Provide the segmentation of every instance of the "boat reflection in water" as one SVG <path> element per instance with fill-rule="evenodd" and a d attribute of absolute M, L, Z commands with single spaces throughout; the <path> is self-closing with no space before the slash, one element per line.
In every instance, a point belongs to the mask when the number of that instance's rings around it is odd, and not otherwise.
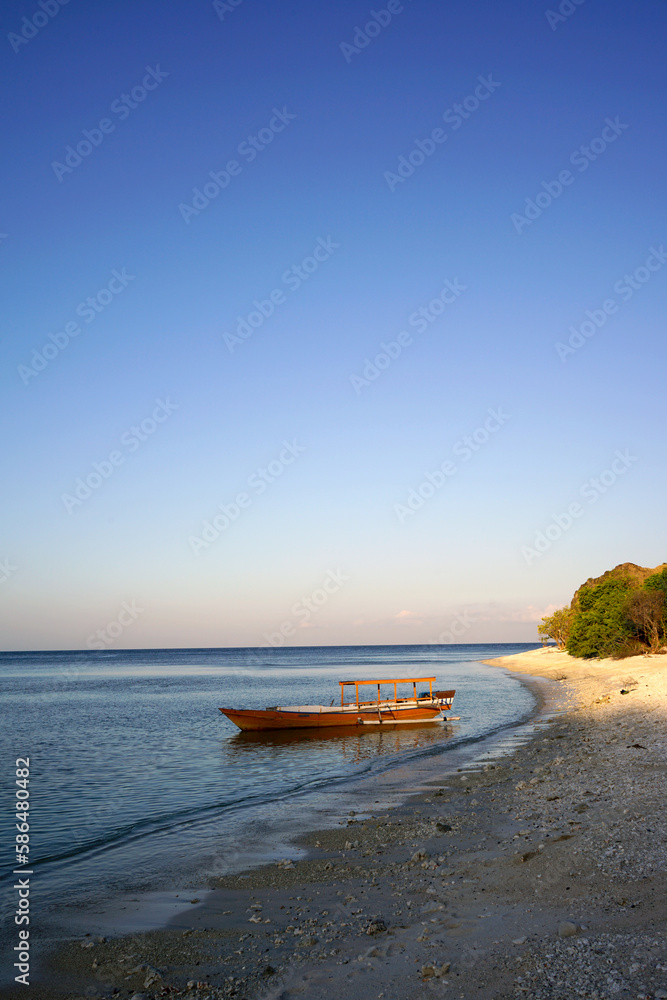
<path fill-rule="evenodd" d="M 445 723 L 428 723 L 414 723 L 410 726 L 392 725 L 371 728 L 354 726 L 321 729 L 241 731 L 234 734 L 224 743 L 224 751 L 250 768 L 272 765 L 284 758 L 285 763 L 296 763 L 294 757 L 307 756 L 312 760 L 313 773 L 317 772 L 319 761 L 323 758 L 330 760 L 334 757 L 351 764 L 362 764 L 374 758 L 389 755 L 410 753 L 443 744 L 452 738 L 454 730 L 452 725 Z"/>

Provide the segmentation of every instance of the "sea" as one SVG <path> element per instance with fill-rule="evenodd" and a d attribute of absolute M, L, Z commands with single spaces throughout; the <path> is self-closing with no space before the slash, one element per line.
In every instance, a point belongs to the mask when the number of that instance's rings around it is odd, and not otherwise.
<path fill-rule="evenodd" d="M 17 652 L 0 653 L 0 731 L 3 916 L 13 922 L 15 760 L 29 758 L 31 891 L 43 922 L 120 897 L 206 884 L 208 878 L 299 854 L 289 839 L 296 832 L 334 824 L 351 811 L 370 814 L 385 807 L 400 785 L 395 776 L 427 765 L 455 769 L 535 715 L 536 697 L 515 676 L 479 661 L 535 648 L 535 644 L 470 644 L 286 648 Z M 218 708 L 340 702 L 340 680 L 411 677 L 436 676 L 435 689 L 456 689 L 453 712 L 460 722 L 325 732 L 242 733 L 219 712 Z"/>

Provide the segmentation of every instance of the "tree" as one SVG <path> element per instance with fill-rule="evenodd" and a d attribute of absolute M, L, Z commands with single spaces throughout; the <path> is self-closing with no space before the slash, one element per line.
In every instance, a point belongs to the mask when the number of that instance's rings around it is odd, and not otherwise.
<path fill-rule="evenodd" d="M 649 591 L 658 591 L 663 593 L 665 597 L 666 607 L 667 609 L 667 569 L 663 569 L 661 573 L 656 573 L 647 578 L 644 585 L 644 588 Z"/>
<path fill-rule="evenodd" d="M 625 612 L 625 603 L 631 587 L 629 580 L 616 578 L 607 580 L 592 587 L 587 587 L 579 592 L 578 605 L 567 642 L 567 650 L 571 655 L 584 658 L 605 657 L 613 655 L 623 642 L 631 637 L 632 629 Z"/>
<path fill-rule="evenodd" d="M 538 625 L 538 636 L 544 637 L 543 642 L 548 638 L 555 640 L 558 650 L 565 650 L 571 628 L 575 616 L 575 612 L 569 605 L 557 610 L 550 616 L 546 616 L 541 619 L 541 624 Z"/>
<path fill-rule="evenodd" d="M 656 652 L 661 648 L 665 635 L 665 613 L 666 607 L 665 594 L 662 589 L 655 588 L 636 590 L 627 598 L 624 608 L 626 616 L 638 638 L 648 646 L 651 652 Z"/>

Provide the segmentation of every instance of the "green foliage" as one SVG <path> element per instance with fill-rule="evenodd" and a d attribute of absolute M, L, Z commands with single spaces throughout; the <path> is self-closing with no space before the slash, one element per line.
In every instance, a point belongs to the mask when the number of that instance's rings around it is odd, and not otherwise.
<path fill-rule="evenodd" d="M 580 591 L 575 616 L 567 642 L 567 651 L 573 656 L 587 658 L 602 658 L 613 655 L 619 646 L 633 634 L 625 612 L 626 601 L 631 588 L 630 582 L 626 579 L 610 579 L 604 582 Z"/>
<path fill-rule="evenodd" d="M 558 650 L 564 650 L 566 646 L 575 615 L 575 611 L 571 607 L 567 606 L 556 611 L 550 616 L 546 616 L 541 619 L 541 624 L 538 625 L 538 634 L 542 637 L 544 642 L 548 638 L 552 639 L 556 642 Z"/>
<path fill-rule="evenodd" d="M 653 570 L 630 563 L 622 563 L 598 577 L 588 579 L 575 593 L 570 607 L 565 607 L 542 619 L 537 632 L 545 643 L 549 637 L 555 640 L 559 649 L 565 649 L 573 656 L 587 658 L 623 657 L 657 652 L 667 645 L 667 563 L 663 563 Z"/>
<path fill-rule="evenodd" d="M 663 569 L 662 572 L 651 575 L 646 581 L 644 585 L 644 589 L 651 591 L 662 591 L 667 602 L 667 569 Z"/>

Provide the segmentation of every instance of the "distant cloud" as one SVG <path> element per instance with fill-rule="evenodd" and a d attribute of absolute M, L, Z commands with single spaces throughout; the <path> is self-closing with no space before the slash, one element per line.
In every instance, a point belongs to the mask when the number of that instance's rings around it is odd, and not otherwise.
<path fill-rule="evenodd" d="M 424 623 L 424 617 L 406 609 L 404 609 L 392 616 L 391 621 L 399 624 L 420 625 Z"/>

